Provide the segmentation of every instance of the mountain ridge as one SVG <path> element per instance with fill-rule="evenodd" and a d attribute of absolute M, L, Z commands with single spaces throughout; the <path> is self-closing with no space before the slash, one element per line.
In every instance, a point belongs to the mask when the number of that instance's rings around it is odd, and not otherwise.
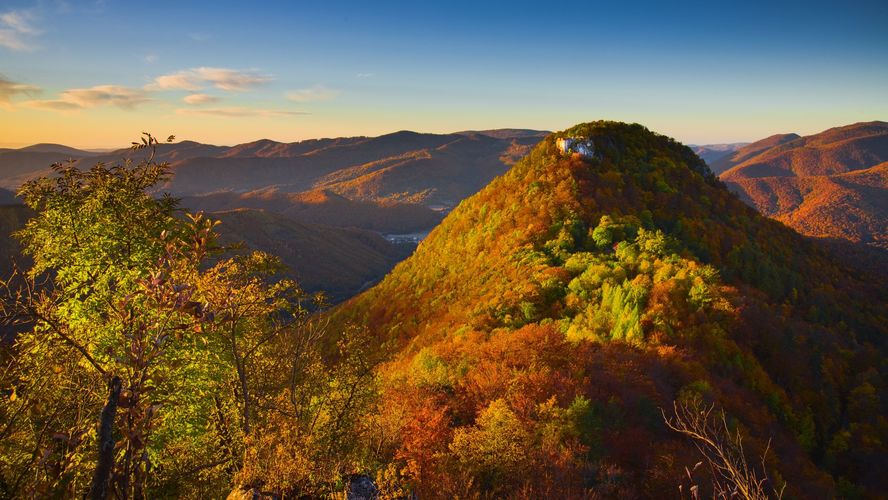
<path fill-rule="evenodd" d="M 838 238 L 888 251 L 888 213 L 884 201 L 888 196 L 888 179 L 884 174 L 884 165 L 888 160 L 888 122 L 872 121 L 831 128 L 820 133 L 802 137 L 791 134 L 776 135 L 740 149 L 728 163 L 716 164 L 712 171 L 722 170 L 720 178 L 750 204 L 766 215 L 781 221 L 803 234 L 817 238 Z"/>
<path fill-rule="evenodd" d="M 154 161 L 171 163 L 171 178 L 157 190 L 184 199 L 188 208 L 212 211 L 237 208 L 238 199 L 247 207 L 308 215 L 298 193 L 315 193 L 322 189 L 349 199 L 349 203 L 328 197 L 327 203 L 314 203 L 311 213 L 321 221 L 343 227 L 354 226 L 384 232 L 411 232 L 428 229 L 440 220 L 427 207 L 445 211 L 480 188 L 526 153 L 538 140 L 539 132 L 521 128 L 445 134 L 427 134 L 409 131 L 399 131 L 375 137 L 349 137 L 317 139 L 286 143 L 263 139 L 230 147 L 186 141 L 157 145 Z M 43 175 L 52 175 L 50 164 L 69 160 L 68 153 L 10 150 L 0 153 L 0 187 L 15 189 L 26 180 Z M 148 151 L 119 150 L 72 159 L 78 168 L 88 168 L 97 162 L 112 164 L 128 159 L 136 162 L 145 158 Z M 353 209 L 350 216 L 344 212 L 349 206 Z"/>
<path fill-rule="evenodd" d="M 690 149 L 637 125 L 594 121 L 549 136 L 511 169 L 455 208 L 406 261 L 402 262 L 377 285 L 332 311 L 333 324 L 351 321 L 368 325 L 392 358 L 379 372 L 386 388 L 378 419 L 401 419 L 388 457 L 420 491 L 471 479 L 475 494 L 503 495 L 510 491 L 567 491 L 581 483 L 606 496 L 641 496 L 673 487 L 683 464 L 694 465 L 693 449 L 665 431 L 657 408 L 671 408 L 673 400 L 717 402 L 745 429 L 744 444 L 760 452 L 771 440 L 772 472 L 787 480 L 792 496 L 817 496 L 848 480 L 878 492 L 884 482 L 865 465 L 886 458 L 885 447 L 858 444 L 877 434 L 878 408 L 840 417 L 834 411 L 853 398 L 851 389 L 834 386 L 823 370 L 833 362 L 864 391 L 885 389 L 885 377 L 874 360 L 885 350 L 886 296 L 880 285 L 834 261 L 823 247 L 762 216 L 733 196 Z M 495 414 L 527 440 L 503 470 L 476 457 L 473 442 L 485 447 Z M 533 441 L 533 436 L 554 424 L 549 415 L 591 407 L 592 441 Z M 578 138 L 594 145 L 594 157 L 561 154 L 555 144 L 558 137 Z M 839 428 L 854 436 L 855 450 L 830 448 Z M 600 471 L 617 467 L 619 490 Z M 549 457 L 546 446 L 554 446 L 564 459 L 560 463 Z M 861 365 L 850 364 L 841 352 L 854 352 Z M 824 392 L 811 391 L 813 379 L 830 387 Z M 524 475 L 501 475 L 519 466 Z M 589 471 L 572 464 L 599 463 Z M 563 483 L 540 480 L 545 477 L 563 477 Z M 778 355 L 790 348 L 792 360 Z M 412 464 L 423 463 L 420 474 Z"/>

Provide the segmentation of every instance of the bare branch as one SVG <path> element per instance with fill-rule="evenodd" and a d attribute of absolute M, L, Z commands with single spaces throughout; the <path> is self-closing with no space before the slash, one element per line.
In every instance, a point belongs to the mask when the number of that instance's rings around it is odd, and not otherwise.
<path fill-rule="evenodd" d="M 669 417 L 661 410 L 665 424 L 672 430 L 689 437 L 694 445 L 703 456 L 712 473 L 714 494 L 719 497 L 732 498 L 736 496 L 749 500 L 762 500 L 772 498 L 782 498 L 784 484 L 780 491 L 774 490 L 770 495 L 765 486 L 770 482 L 764 461 L 770 446 L 770 440 L 761 460 L 761 471 L 749 466 L 742 445 L 742 437 L 739 431 L 731 433 L 724 411 L 719 410 L 715 417 L 716 410 L 714 405 L 702 406 L 698 399 L 689 403 L 673 402 L 673 416 Z"/>

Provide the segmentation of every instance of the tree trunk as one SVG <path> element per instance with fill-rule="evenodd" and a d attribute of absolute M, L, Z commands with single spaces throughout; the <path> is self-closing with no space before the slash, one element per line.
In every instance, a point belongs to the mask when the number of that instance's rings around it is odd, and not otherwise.
<path fill-rule="evenodd" d="M 100 423 L 98 432 L 99 452 L 98 460 L 90 491 L 90 499 L 95 500 L 104 500 L 108 498 L 109 483 L 114 461 L 114 451 L 115 443 L 113 435 L 113 430 L 121 389 L 121 379 L 115 376 L 110 383 L 110 392 L 108 400 L 101 413 Z"/>

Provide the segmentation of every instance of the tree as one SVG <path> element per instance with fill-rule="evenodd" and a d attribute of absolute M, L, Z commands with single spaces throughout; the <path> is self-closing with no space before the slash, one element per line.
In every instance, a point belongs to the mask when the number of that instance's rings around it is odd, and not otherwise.
<path fill-rule="evenodd" d="M 254 252 L 224 260 L 201 275 L 199 284 L 203 297 L 212 307 L 214 319 L 210 326 L 212 334 L 224 346 L 220 354 L 233 371 L 236 388 L 234 395 L 238 409 L 241 430 L 245 436 L 250 433 L 255 420 L 254 408 L 269 404 L 264 398 L 283 389 L 283 374 L 289 371 L 287 367 L 275 366 L 281 356 L 277 353 L 281 347 L 278 337 L 293 330 L 293 326 L 303 321 L 308 315 L 304 302 L 312 299 L 293 280 L 285 279 L 270 283 L 273 277 L 283 269 L 279 259 L 265 252 Z M 313 302 L 316 307 L 323 304 L 322 296 L 315 296 Z"/>
<path fill-rule="evenodd" d="M 174 435 L 184 435 L 182 419 L 172 418 L 168 412 L 195 404 L 195 389 L 211 381 L 214 375 L 200 324 L 206 319 L 206 308 L 195 285 L 200 265 L 213 243 L 213 223 L 201 216 L 177 217 L 173 198 L 155 198 L 147 191 L 169 176 L 167 166 L 152 161 L 157 139 L 147 135 L 135 149 L 150 148 L 148 158 L 136 165 L 96 166 L 85 172 L 69 164 L 54 166 L 56 175 L 27 182 L 19 194 L 36 214 L 18 235 L 35 263 L 27 276 L 33 284 L 42 274 L 50 281 L 38 291 L 34 286 L 6 301 L 6 314 L 29 322 L 34 326 L 18 336 L 12 353 L 18 365 L 17 378 L 32 408 L 56 407 L 55 419 L 45 423 L 48 431 L 29 439 L 37 449 L 56 449 L 58 466 L 44 470 L 41 487 L 52 491 L 63 487 L 71 493 L 87 482 L 96 439 L 93 429 L 104 401 L 103 388 L 114 379 L 122 382 L 114 428 L 121 438 L 116 447 L 110 489 L 120 497 L 144 497 L 151 472 L 159 467 L 160 451 Z M 55 378 L 47 370 L 56 371 L 60 385 L 45 384 L 40 391 L 28 382 Z M 76 416 L 66 415 L 58 402 L 78 407 Z M 63 446 L 51 445 L 58 435 L 65 435 Z"/>
<path fill-rule="evenodd" d="M 712 471 L 713 493 L 715 498 L 733 498 L 737 497 L 749 500 L 765 500 L 771 498 L 782 498 L 785 484 L 778 490 L 771 485 L 764 462 L 767 452 L 767 448 L 762 456 L 761 470 L 748 463 L 742 445 L 742 438 L 739 431 L 732 433 L 729 428 L 723 411 L 716 415 L 714 406 L 703 407 L 699 398 L 694 398 L 685 403 L 674 402 L 674 416 L 668 417 L 663 412 L 663 419 L 669 428 L 690 438 Z"/>
<path fill-rule="evenodd" d="M 19 193 L 36 214 L 18 235 L 34 263 L 22 288 L 8 282 L 3 311 L 8 319 L 29 325 L 6 353 L 4 379 L 20 396 L 0 406 L 0 414 L 8 440 L 0 450 L 9 470 L 0 470 L 7 492 L 77 495 L 92 482 L 107 495 L 140 498 L 149 490 L 184 482 L 180 476 L 220 464 L 238 463 L 240 446 L 219 447 L 218 432 L 208 432 L 231 393 L 219 387 L 229 373 L 237 373 L 245 388 L 233 395 L 241 401 L 242 425 L 249 429 L 250 401 L 259 390 L 249 388 L 247 370 L 258 349 L 304 315 L 299 288 L 290 280 L 269 284 L 264 281 L 276 267 L 272 257 L 259 254 L 222 261 L 208 272 L 201 267 L 214 247 L 216 223 L 200 215 L 180 214 L 172 197 L 152 197 L 151 190 L 169 176 L 168 166 L 152 161 L 157 140 L 148 134 L 135 150 L 148 149 L 147 158 L 136 165 L 96 166 L 86 172 L 69 165 L 55 165 L 55 176 L 27 182 Z M 39 463 L 44 465 L 29 483 L 21 472 Z M 120 385 L 105 404 L 107 384 Z M 94 431 L 102 411 L 99 436 Z"/>
<path fill-rule="evenodd" d="M 289 368 L 283 390 L 267 403 L 269 409 L 246 438 L 243 467 L 234 479 L 245 489 L 259 488 L 284 498 L 321 497 L 336 492 L 342 479 L 362 466 L 362 453 L 367 450 L 366 418 L 376 398 L 375 369 L 378 362 L 365 329 L 347 328 L 337 334 L 333 359 L 325 359 L 325 344 L 331 340 L 325 321 L 312 321 L 302 325 L 291 334 L 281 338 L 278 347 Z"/>
<path fill-rule="evenodd" d="M 85 172 L 70 164 L 54 166 L 55 175 L 25 183 L 19 194 L 36 214 L 18 235 L 35 265 L 25 274 L 5 283 L 2 316 L 25 327 L 1 354 L 0 382 L 10 396 L 0 399 L 0 489 L 2 496 L 75 496 L 138 498 L 149 496 L 219 496 L 263 442 L 284 442 L 295 435 L 295 447 L 282 447 L 265 462 L 252 464 L 255 470 L 272 471 L 280 458 L 296 452 L 296 463 L 323 464 L 290 481 L 301 492 L 337 483 L 357 446 L 349 440 L 362 409 L 374 396 L 373 371 L 364 337 L 354 332 L 332 338 L 324 324 L 308 323 L 307 296 L 294 281 L 277 277 L 282 268 L 278 258 L 258 251 L 225 258 L 217 256 L 215 223 L 200 214 L 181 213 L 174 198 L 153 196 L 154 189 L 169 176 L 168 165 L 153 162 L 157 140 L 148 134 L 134 149 L 148 151 L 144 161 L 107 167 L 101 163 Z M 322 296 L 315 296 L 314 306 L 323 306 Z"/>

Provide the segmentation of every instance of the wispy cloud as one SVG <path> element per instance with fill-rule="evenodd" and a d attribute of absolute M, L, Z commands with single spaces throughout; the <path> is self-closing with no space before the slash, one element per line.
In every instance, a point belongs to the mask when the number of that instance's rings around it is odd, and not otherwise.
<path fill-rule="evenodd" d="M 158 57 L 155 53 L 149 53 L 143 56 L 143 60 L 147 63 L 152 64 L 158 61 Z"/>
<path fill-rule="evenodd" d="M 2 75 L 0 75 L 0 106 L 6 107 L 10 104 L 13 97 L 20 95 L 32 96 L 42 90 L 38 87 L 13 81 L 8 79 Z"/>
<path fill-rule="evenodd" d="M 336 98 L 341 93 L 337 90 L 328 88 L 321 85 L 317 85 L 310 88 L 290 91 L 285 94 L 288 99 L 295 102 L 305 102 L 328 101 Z"/>
<path fill-rule="evenodd" d="M 275 110 L 240 107 L 224 107 L 220 108 L 180 108 L 175 111 L 181 115 L 196 115 L 222 117 L 236 118 L 243 117 L 279 117 L 305 115 L 309 115 L 310 113 L 299 111 Z"/>
<path fill-rule="evenodd" d="M 219 101 L 219 97 L 201 93 L 195 93 L 184 97 L 182 101 L 188 104 L 195 105 L 213 103 Z"/>
<path fill-rule="evenodd" d="M 357 73 L 356 76 L 357 78 L 362 79 L 370 78 L 374 76 L 374 73 Z"/>
<path fill-rule="evenodd" d="M 146 89 L 151 90 L 180 90 L 197 91 L 209 86 L 228 91 L 246 91 L 271 81 L 271 77 L 252 71 L 244 71 L 225 68 L 199 67 L 157 77 Z"/>
<path fill-rule="evenodd" d="M 37 34 L 40 32 L 30 24 L 32 16 L 28 11 L 11 11 L 0 15 L 0 20 L 4 25 L 21 33 L 26 34 Z"/>
<path fill-rule="evenodd" d="M 23 105 L 34 108 L 61 111 L 69 111 L 102 106 L 113 106 L 125 109 L 132 109 L 151 100 L 147 93 L 143 90 L 114 85 L 101 85 L 83 89 L 69 89 L 60 93 L 58 99 L 25 101 Z"/>
<path fill-rule="evenodd" d="M 57 111 L 76 111 L 82 109 L 82 106 L 75 103 L 58 99 L 59 100 L 37 100 L 25 101 L 21 104 L 30 108 Z"/>
<path fill-rule="evenodd" d="M 0 14 L 0 46 L 13 50 L 22 51 L 34 49 L 30 39 L 42 32 L 33 26 L 33 14 L 27 10 L 12 10 L 4 13 Z"/>

